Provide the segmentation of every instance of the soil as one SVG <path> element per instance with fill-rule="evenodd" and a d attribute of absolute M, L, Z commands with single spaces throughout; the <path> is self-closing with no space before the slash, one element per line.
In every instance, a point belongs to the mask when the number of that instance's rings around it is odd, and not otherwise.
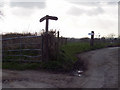
<path fill-rule="evenodd" d="M 72 74 L 67 73 L 63 74 L 50 72 L 46 71 L 36 70 L 26 70 L 22 71 L 12 70 L 7 70 L 3 69 L 2 72 L 2 87 L 5 88 L 117 88 L 118 86 L 118 49 L 120 49 L 120 48 L 116 47 L 110 47 L 112 48 L 108 48 L 91 51 L 84 53 L 78 55 L 79 59 L 85 62 L 85 66 L 88 68 L 82 73 L 82 76 L 70 75 Z"/>

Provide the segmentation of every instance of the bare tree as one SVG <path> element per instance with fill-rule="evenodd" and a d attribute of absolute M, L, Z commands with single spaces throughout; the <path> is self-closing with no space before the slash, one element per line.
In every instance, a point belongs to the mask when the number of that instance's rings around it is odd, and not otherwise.
<path fill-rule="evenodd" d="M 108 35 L 108 38 L 114 38 L 116 35 L 113 33 L 112 33 Z"/>

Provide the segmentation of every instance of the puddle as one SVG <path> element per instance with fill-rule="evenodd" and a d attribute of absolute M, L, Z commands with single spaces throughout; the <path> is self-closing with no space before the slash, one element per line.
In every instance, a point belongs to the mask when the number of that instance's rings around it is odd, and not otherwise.
<path fill-rule="evenodd" d="M 81 77 L 83 72 L 82 70 L 75 70 L 77 71 L 73 71 L 73 75 L 76 76 Z"/>

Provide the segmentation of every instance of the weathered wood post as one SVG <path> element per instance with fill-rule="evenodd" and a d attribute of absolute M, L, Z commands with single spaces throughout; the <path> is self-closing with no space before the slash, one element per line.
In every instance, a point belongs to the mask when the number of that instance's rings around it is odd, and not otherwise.
<path fill-rule="evenodd" d="M 59 42 L 59 30 L 57 33 L 58 40 Z"/>
<path fill-rule="evenodd" d="M 41 50 L 42 48 L 41 52 L 42 50 L 41 56 L 42 54 L 42 62 L 44 58 L 43 57 L 44 53 L 43 55 L 43 35 L 41 35 L 41 42 L 42 40 L 41 45 L 42 43 Z"/>
<path fill-rule="evenodd" d="M 59 48 L 60 36 L 59 38 L 60 32 L 58 30 L 57 35 L 58 43 L 57 41 L 58 45 Z"/>
<path fill-rule="evenodd" d="M 57 33 L 57 60 L 59 57 L 59 46 L 60 42 L 59 44 L 60 40 L 59 35 L 59 30 Z"/>
<path fill-rule="evenodd" d="M 44 20 L 46 20 L 46 26 L 45 26 L 45 30 L 47 31 L 45 32 L 45 36 L 43 35 L 43 54 L 42 55 L 43 55 L 43 60 L 45 60 L 48 61 L 49 60 L 49 53 L 51 53 L 49 52 L 49 46 L 48 45 L 49 45 L 48 40 L 49 38 L 48 38 L 48 26 L 49 26 L 49 18 L 50 20 L 58 20 L 58 18 L 53 16 L 49 16 L 49 15 L 44 16 L 43 18 L 40 19 L 40 22 L 44 21 Z M 46 37 L 44 38 L 44 37 Z M 44 40 L 45 39 L 45 40 Z"/>
<path fill-rule="evenodd" d="M 94 46 L 94 31 L 91 31 L 91 36 L 90 45 L 93 46 Z"/>

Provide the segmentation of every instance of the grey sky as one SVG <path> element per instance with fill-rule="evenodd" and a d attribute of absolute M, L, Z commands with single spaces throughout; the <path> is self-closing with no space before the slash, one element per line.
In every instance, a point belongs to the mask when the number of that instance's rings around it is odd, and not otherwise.
<path fill-rule="evenodd" d="M 0 2 L 0 7 L 3 7 L 4 3 L 2 2 Z"/>
<path fill-rule="evenodd" d="M 32 8 L 36 7 L 42 9 L 44 9 L 46 7 L 46 3 L 44 2 L 12 2 L 10 3 L 11 7 L 17 7 L 28 8 Z"/>
<path fill-rule="evenodd" d="M 118 27 L 117 26 L 117 21 L 118 17 L 117 16 L 118 14 L 117 0 L 110 0 L 113 2 L 102 2 L 97 0 L 97 2 L 93 0 L 69 0 L 44 0 L 10 0 L 9 4 L 4 6 L 5 15 L 4 22 L 4 27 L 0 26 L 2 28 L 4 28 L 4 32 L 20 32 L 24 31 L 31 32 L 41 32 L 39 31 L 45 28 L 45 22 L 40 23 L 39 20 L 42 17 L 46 15 L 57 16 L 59 20 L 55 21 L 50 21 L 49 29 L 55 29 L 60 30 L 60 34 L 63 36 L 70 37 L 86 37 L 91 30 L 95 30 L 95 34 L 99 33 L 104 36 L 110 33 L 114 33 L 117 34 Z M 103 0 L 106 1 L 111 1 L 109 0 Z"/>
<path fill-rule="evenodd" d="M 0 15 L 3 15 L 2 11 L 0 11 Z"/>
<path fill-rule="evenodd" d="M 82 8 L 72 7 L 71 7 L 68 12 L 68 14 L 69 14 L 77 16 L 84 14 L 89 15 L 87 16 L 91 15 L 90 16 L 94 15 L 98 15 L 104 13 L 104 9 L 103 11 L 102 7 L 96 7 L 90 10 L 86 10 Z"/>
<path fill-rule="evenodd" d="M 101 2 L 68 2 L 70 3 L 78 5 L 87 6 L 101 6 Z"/>
<path fill-rule="evenodd" d="M 2 13 L 0 10 L 0 18 L 1 20 Z"/>
<path fill-rule="evenodd" d="M 117 2 L 68 2 L 70 3 L 78 5 L 91 6 L 100 6 L 106 4 L 111 5 L 115 5 L 119 3 Z"/>
<path fill-rule="evenodd" d="M 65 1 L 72 2 L 119 2 L 119 0 L 67 0 Z"/>
<path fill-rule="evenodd" d="M 0 20 L 3 16 L 3 9 L 4 3 L 2 2 L 0 2 Z"/>

